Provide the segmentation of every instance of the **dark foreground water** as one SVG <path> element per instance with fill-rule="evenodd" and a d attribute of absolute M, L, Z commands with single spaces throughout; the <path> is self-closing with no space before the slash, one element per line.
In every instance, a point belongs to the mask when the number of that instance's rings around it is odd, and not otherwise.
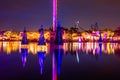
<path fill-rule="evenodd" d="M 38 48 L 37 43 L 29 43 L 29 45 L 25 46 L 23 46 L 19 43 L 21 42 L 0 42 L 0 80 L 87 80 L 85 79 L 92 80 L 105 80 L 109 79 L 116 80 L 120 80 L 120 45 L 117 43 L 105 43 L 101 44 L 95 43 L 64 43 L 64 45 L 62 46 L 58 46 L 48 43 L 47 42 L 46 46 L 39 47 Z"/>

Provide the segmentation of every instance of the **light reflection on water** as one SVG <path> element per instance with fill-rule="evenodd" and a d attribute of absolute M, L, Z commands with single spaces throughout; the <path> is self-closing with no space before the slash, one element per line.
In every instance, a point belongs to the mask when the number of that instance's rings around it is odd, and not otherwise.
<path fill-rule="evenodd" d="M 91 42 L 83 43 L 79 43 L 75 42 L 73 43 L 64 43 L 63 47 L 64 51 L 64 54 L 66 54 L 70 52 L 80 53 L 82 52 L 87 54 L 92 53 L 93 55 L 98 54 L 100 54 L 101 51 L 103 54 L 109 54 L 107 55 L 114 54 L 116 50 L 120 49 L 120 44 L 118 43 L 102 43 L 101 47 L 99 43 L 89 43 Z M 8 54 L 9 54 L 13 52 L 19 51 L 21 54 L 21 48 L 23 48 L 26 46 L 21 46 L 21 42 L 0 42 L 0 52 L 4 52 Z M 51 48 L 53 48 L 50 43 L 47 43 L 45 47 L 44 45 L 44 48 L 38 48 L 40 47 L 36 44 L 38 43 L 32 42 L 30 43 L 25 47 L 28 49 L 28 53 L 33 54 L 37 54 L 37 52 L 41 49 L 46 52 L 46 54 L 52 53 L 51 52 Z"/>
<path fill-rule="evenodd" d="M 12 42 L 12 41 L 10 42 L 0 42 L 0 53 L 11 54 L 15 52 L 17 52 L 21 53 L 21 60 L 23 68 L 27 67 L 26 66 L 28 55 L 28 54 L 32 54 L 38 57 L 39 69 L 40 74 L 42 75 L 44 71 L 44 63 L 45 65 L 44 60 L 45 60 L 47 55 L 51 54 L 52 56 L 52 80 L 57 80 L 59 75 L 61 74 L 61 70 L 62 58 L 63 55 L 67 55 L 70 54 L 75 55 L 76 59 L 79 64 L 79 61 L 80 63 L 79 54 L 85 54 L 90 55 L 88 54 L 92 55 L 91 54 L 95 56 L 97 58 L 98 55 L 120 55 L 118 54 L 120 50 L 120 44 L 118 43 L 101 43 L 103 44 L 95 43 L 89 43 L 91 42 L 83 43 L 76 43 L 78 42 L 70 43 L 64 43 L 63 46 L 58 46 L 57 44 L 57 46 L 53 44 L 47 43 L 46 46 L 38 46 L 36 42 L 32 42 L 27 45 L 21 45 L 21 42 L 15 41 L 17 42 Z M 66 64 L 68 64 L 67 62 Z"/>

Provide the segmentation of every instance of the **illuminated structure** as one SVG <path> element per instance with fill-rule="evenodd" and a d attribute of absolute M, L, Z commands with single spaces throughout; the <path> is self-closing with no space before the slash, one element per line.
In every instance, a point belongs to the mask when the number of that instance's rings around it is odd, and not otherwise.
<path fill-rule="evenodd" d="M 55 44 L 58 45 L 63 45 L 62 32 L 60 22 L 58 22 L 56 34 Z"/>
<path fill-rule="evenodd" d="M 21 44 L 28 44 L 27 36 L 26 32 L 26 28 L 24 28 L 24 32 L 23 32 Z"/>
<path fill-rule="evenodd" d="M 102 42 L 102 40 L 101 31 L 100 34 L 99 41 L 97 42 Z"/>
<path fill-rule="evenodd" d="M 116 32 L 109 30 L 93 31 L 89 32 L 85 31 L 81 32 L 72 32 L 69 30 L 67 30 L 63 29 L 62 31 L 62 35 L 63 41 L 66 41 L 79 42 L 77 41 L 82 42 L 98 42 L 100 38 L 100 31 L 101 33 L 102 42 L 120 42 L 120 37 Z M 3 41 L 24 41 L 23 39 L 27 40 L 26 41 L 26 42 L 31 41 L 38 41 L 40 37 L 40 33 L 37 31 L 30 31 L 28 32 L 27 30 L 27 33 L 25 29 L 24 32 L 8 31 L 3 32 L 1 36 L 0 35 L 0 40 Z M 53 42 L 55 41 L 56 33 L 57 29 L 55 32 L 51 32 L 51 30 L 47 29 L 45 30 L 44 31 L 44 37 L 46 41 L 46 42 L 53 41 Z"/>
<path fill-rule="evenodd" d="M 57 21 L 57 0 L 53 0 L 53 31 L 56 31 Z"/>
<path fill-rule="evenodd" d="M 44 34 L 43 25 L 41 25 L 40 32 L 40 37 L 39 38 L 38 45 L 45 45 L 46 44 L 45 41 Z"/>

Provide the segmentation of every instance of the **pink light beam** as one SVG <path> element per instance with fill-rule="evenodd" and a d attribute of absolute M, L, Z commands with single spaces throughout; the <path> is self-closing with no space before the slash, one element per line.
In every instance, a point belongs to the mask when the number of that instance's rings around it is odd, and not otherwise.
<path fill-rule="evenodd" d="M 57 23 L 57 0 L 53 0 L 53 31 L 56 31 Z"/>

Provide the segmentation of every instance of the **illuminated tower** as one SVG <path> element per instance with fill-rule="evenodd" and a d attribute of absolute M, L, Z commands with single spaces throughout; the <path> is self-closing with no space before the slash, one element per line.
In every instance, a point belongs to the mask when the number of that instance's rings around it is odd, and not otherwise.
<path fill-rule="evenodd" d="M 100 44 L 103 40 L 102 39 L 101 32 L 99 33 L 100 35 L 98 42 L 100 42 Z"/>
<path fill-rule="evenodd" d="M 23 32 L 21 44 L 28 44 L 27 36 L 26 29 L 24 26 L 24 31 Z"/>
<path fill-rule="evenodd" d="M 56 31 L 57 21 L 57 0 L 53 0 L 53 31 Z"/>
<path fill-rule="evenodd" d="M 56 33 L 55 44 L 58 45 L 63 45 L 62 32 L 60 23 L 59 21 L 56 29 Z"/>
<path fill-rule="evenodd" d="M 38 40 L 38 45 L 45 45 L 46 43 L 45 44 L 44 32 L 43 26 L 42 24 L 39 32 L 40 32 L 39 42 Z"/>

